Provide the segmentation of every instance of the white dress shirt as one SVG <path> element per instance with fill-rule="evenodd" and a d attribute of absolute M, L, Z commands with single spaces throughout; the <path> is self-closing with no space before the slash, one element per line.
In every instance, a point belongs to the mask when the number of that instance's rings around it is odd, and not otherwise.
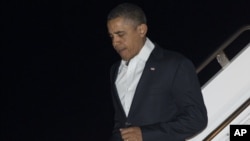
<path fill-rule="evenodd" d="M 121 64 L 120 64 L 117 78 L 115 83 L 121 103 L 125 112 L 125 113 L 127 117 L 130 109 L 137 85 L 139 81 L 141 76 L 147 60 L 151 53 L 154 48 L 154 44 L 147 38 L 145 43 L 143 47 L 137 55 L 130 60 L 128 65 L 126 65 L 127 62 L 123 60 L 121 60 Z"/>

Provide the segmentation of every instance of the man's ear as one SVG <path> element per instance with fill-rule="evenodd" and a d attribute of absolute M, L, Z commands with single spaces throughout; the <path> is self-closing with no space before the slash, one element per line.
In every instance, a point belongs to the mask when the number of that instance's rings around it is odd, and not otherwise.
<path fill-rule="evenodd" d="M 138 30 L 141 37 L 142 37 L 146 36 L 147 30 L 148 29 L 146 24 L 142 24 L 138 26 Z"/>

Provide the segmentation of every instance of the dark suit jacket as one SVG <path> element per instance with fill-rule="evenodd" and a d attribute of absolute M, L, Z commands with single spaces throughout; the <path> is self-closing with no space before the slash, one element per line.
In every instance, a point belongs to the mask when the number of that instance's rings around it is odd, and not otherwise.
<path fill-rule="evenodd" d="M 207 126 L 207 114 L 202 95 L 201 90 L 194 67 L 191 61 L 179 54 L 171 51 L 165 50 L 156 45 L 155 49 L 152 52 L 145 66 L 144 70 L 137 86 L 128 117 L 126 117 L 118 96 L 115 83 L 120 62 L 114 64 L 111 69 L 111 88 L 115 112 L 114 119 L 115 124 L 113 134 L 110 141 L 121 141 L 119 129 L 130 126 L 140 126 L 142 131 L 143 141 L 182 141 L 198 133 Z"/>

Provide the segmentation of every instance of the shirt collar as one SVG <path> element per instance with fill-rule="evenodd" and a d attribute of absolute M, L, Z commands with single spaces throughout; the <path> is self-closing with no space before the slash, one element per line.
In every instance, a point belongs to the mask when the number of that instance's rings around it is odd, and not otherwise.
<path fill-rule="evenodd" d="M 144 45 L 141 49 L 139 53 L 133 58 L 129 61 L 137 60 L 138 60 L 138 59 L 143 61 L 145 62 L 147 61 L 149 56 L 153 50 L 155 46 L 152 41 L 148 38 L 146 38 L 146 41 Z M 127 61 L 123 60 L 121 61 L 122 65 L 126 66 Z"/>
<path fill-rule="evenodd" d="M 150 39 L 148 38 L 146 38 L 146 41 L 144 45 L 140 51 L 139 54 L 138 54 L 133 58 L 137 58 L 145 62 L 146 62 L 155 46 L 154 45 Z"/>
<path fill-rule="evenodd" d="M 146 62 L 155 46 L 149 38 L 146 38 L 146 40 L 144 46 L 143 46 L 138 54 L 129 61 L 140 60 L 141 60 L 145 62 Z M 122 65 L 126 66 L 127 61 L 123 60 L 121 61 Z"/>

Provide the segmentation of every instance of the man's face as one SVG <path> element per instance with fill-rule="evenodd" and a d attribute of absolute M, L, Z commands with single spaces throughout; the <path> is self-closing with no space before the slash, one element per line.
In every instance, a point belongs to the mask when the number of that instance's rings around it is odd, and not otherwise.
<path fill-rule="evenodd" d="M 120 17 L 108 21 L 107 25 L 109 34 L 112 40 L 112 44 L 114 48 L 121 57 L 122 59 L 127 61 L 129 60 L 139 53 L 140 49 L 143 47 L 145 39 L 145 25 L 140 25 L 136 26 L 130 21 Z"/>

